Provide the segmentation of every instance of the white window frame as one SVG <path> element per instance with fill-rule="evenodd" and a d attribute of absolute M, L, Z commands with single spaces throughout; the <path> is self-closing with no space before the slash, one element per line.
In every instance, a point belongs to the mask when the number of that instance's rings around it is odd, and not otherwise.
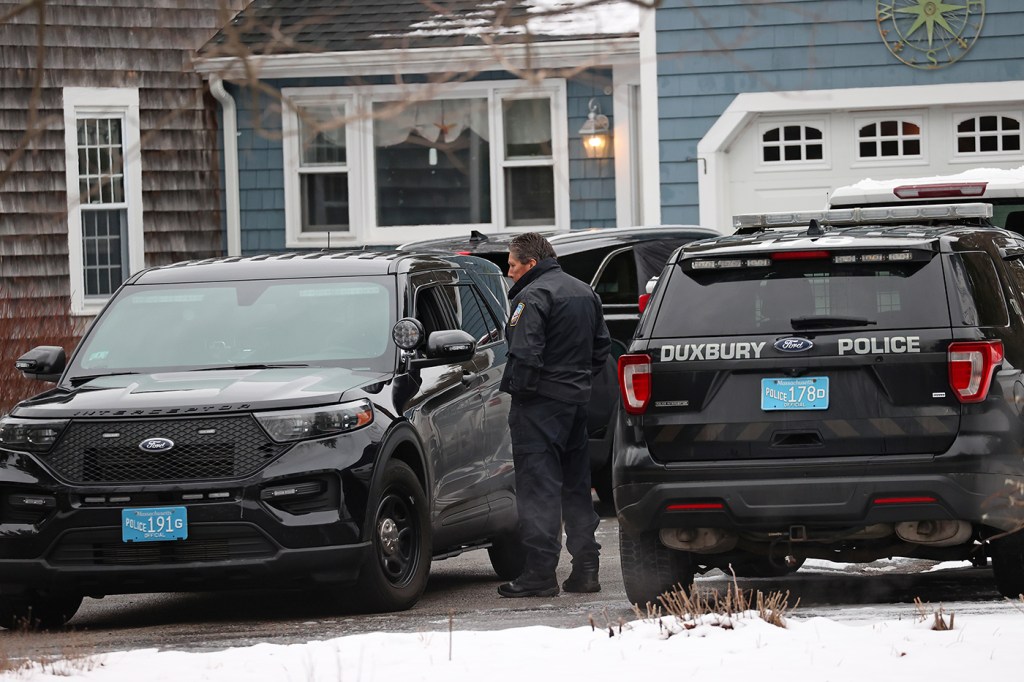
<path fill-rule="evenodd" d="M 63 107 L 65 142 L 65 154 L 71 313 L 77 315 L 96 315 L 109 297 L 85 296 L 82 213 L 79 187 L 77 122 L 84 118 L 120 118 L 122 129 L 124 194 L 124 206 L 127 216 L 127 238 L 128 270 L 131 275 L 143 268 L 145 259 L 143 225 L 141 144 L 139 109 L 139 94 L 137 88 L 104 88 L 68 87 L 63 89 Z"/>
<path fill-rule="evenodd" d="M 851 163 L 851 168 L 921 165 L 927 163 L 928 141 L 928 131 L 925 124 L 926 116 L 921 112 L 887 110 L 866 116 L 854 118 Z M 916 155 L 908 155 L 861 157 L 860 152 L 860 145 L 862 141 L 860 130 L 865 126 L 873 124 L 877 126 L 884 122 L 896 120 L 900 125 L 900 131 L 893 139 L 898 141 L 902 147 L 904 140 L 912 138 L 905 137 L 902 131 L 902 123 L 911 123 L 917 125 L 920 131 L 919 135 L 915 136 L 919 143 L 920 153 Z M 874 139 L 878 140 L 882 138 L 880 130 Z"/>
<path fill-rule="evenodd" d="M 830 140 L 830 132 L 827 119 L 819 118 L 812 119 L 792 118 L 784 119 L 766 119 L 759 121 L 757 143 L 757 161 L 758 171 L 772 172 L 781 171 L 792 171 L 798 169 L 831 169 Z M 817 141 L 822 147 L 822 158 L 813 160 L 787 161 L 783 159 L 771 162 L 764 161 L 764 149 L 765 145 L 763 137 L 766 132 L 776 128 L 781 129 L 793 125 L 800 126 L 802 139 L 806 128 L 813 128 L 819 130 L 823 136 Z M 806 158 L 806 147 L 809 142 L 815 142 L 801 139 L 799 143 L 802 149 L 802 153 Z M 783 147 L 783 141 L 780 137 L 779 146 Z"/>
<path fill-rule="evenodd" d="M 357 154 L 356 147 L 358 137 L 355 130 L 360 124 L 355 108 L 356 104 L 354 96 L 341 94 L 336 89 L 320 88 L 282 89 L 285 112 L 282 118 L 286 237 L 288 247 L 295 248 L 344 245 L 360 239 L 362 224 L 356 217 L 355 207 L 359 190 L 352 171 L 353 159 Z M 300 120 L 296 108 L 315 108 L 322 107 L 344 107 L 346 151 L 346 163 L 338 166 L 316 166 L 318 172 L 343 171 L 347 174 L 349 197 L 349 231 L 317 232 L 302 230 L 302 198 L 300 177 L 302 173 L 300 127 Z"/>
<path fill-rule="evenodd" d="M 969 110 L 959 111 L 951 113 L 952 157 L 954 161 L 968 161 L 979 162 L 985 160 L 1009 160 L 1024 159 L 1024 110 L 990 110 Z M 969 119 L 977 119 L 986 116 L 1006 117 L 1016 119 L 1022 127 L 1015 132 L 1022 143 L 1019 150 L 988 152 L 977 151 L 973 152 L 959 152 L 958 141 L 964 136 L 957 130 L 960 124 Z M 976 139 L 982 135 L 977 131 L 973 135 Z M 989 135 L 999 133 L 989 132 Z"/>
<path fill-rule="evenodd" d="M 569 160 L 566 81 L 562 79 L 547 79 L 534 86 L 526 86 L 519 80 L 474 82 L 440 87 L 432 84 L 392 86 L 286 88 L 281 91 L 286 104 L 282 118 L 286 235 L 286 247 L 291 248 L 319 248 L 353 243 L 393 245 L 424 238 L 463 236 L 473 229 L 489 234 L 550 229 L 566 230 L 570 228 Z M 377 221 L 372 111 L 374 102 L 418 99 L 426 100 L 484 98 L 488 103 L 488 120 L 490 141 L 491 220 L 487 223 L 459 225 L 378 226 Z M 298 118 L 293 106 L 313 106 L 326 103 L 336 104 L 344 100 L 352 113 L 346 127 L 349 188 L 350 229 L 347 233 L 302 232 L 299 171 Z M 506 224 L 504 173 L 505 165 L 544 165 L 548 163 L 554 168 L 555 218 L 553 225 L 521 227 L 511 227 Z M 552 159 L 523 161 L 505 159 L 504 128 L 501 116 L 503 99 L 549 97 L 551 105 Z"/>

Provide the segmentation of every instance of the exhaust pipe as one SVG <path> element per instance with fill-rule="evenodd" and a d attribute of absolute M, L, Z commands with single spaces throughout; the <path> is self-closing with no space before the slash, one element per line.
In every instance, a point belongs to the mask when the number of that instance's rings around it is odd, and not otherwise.
<path fill-rule="evenodd" d="M 897 523 L 895 529 L 897 536 L 908 543 L 923 544 L 938 547 L 946 547 L 964 544 L 970 539 L 972 532 L 972 527 L 970 523 L 960 520 L 924 520 L 922 521 L 908 521 Z"/>
<path fill-rule="evenodd" d="M 738 536 L 732 532 L 717 528 L 670 528 L 660 530 L 660 541 L 668 548 L 697 553 L 709 554 L 720 553 L 732 550 L 737 544 Z"/>

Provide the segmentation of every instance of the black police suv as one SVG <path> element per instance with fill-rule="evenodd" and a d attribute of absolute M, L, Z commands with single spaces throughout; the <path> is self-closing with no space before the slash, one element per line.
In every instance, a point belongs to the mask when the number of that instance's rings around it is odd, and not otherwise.
<path fill-rule="evenodd" d="M 998 591 L 1011 598 L 1024 591 L 1024 274 L 1024 237 L 990 225 L 988 203 L 843 209 L 813 214 L 773 214 L 737 217 L 737 233 L 681 248 L 666 267 L 619 370 L 624 409 L 615 431 L 614 496 L 619 521 L 622 570 L 628 599 L 642 605 L 678 584 L 689 587 L 695 574 L 716 567 L 740 576 L 777 576 L 796 569 L 807 558 L 859 563 L 896 556 L 991 563 Z"/>
<path fill-rule="evenodd" d="M 662 269 L 671 253 L 684 244 L 700 239 L 721 236 L 720 231 L 689 225 L 666 225 L 649 227 L 611 228 L 544 233 L 555 251 L 560 265 L 564 271 L 591 285 L 602 300 L 604 315 L 613 344 L 607 370 L 596 377 L 589 409 L 590 454 L 593 483 L 599 499 L 611 509 L 611 460 L 612 432 L 618 401 L 618 390 L 615 374 L 615 359 L 624 352 L 633 336 L 641 312 L 638 303 L 648 281 Z M 423 240 L 401 245 L 398 249 L 425 252 L 470 254 L 487 259 L 506 271 L 509 244 L 516 234 L 487 235 L 473 230 L 470 237 Z"/>
<path fill-rule="evenodd" d="M 510 399 L 498 389 L 507 353 L 503 331 L 507 316 L 506 283 L 499 268 L 480 258 L 395 253 L 324 252 L 199 261 L 151 269 L 129 278 L 101 312 L 67 362 L 60 347 L 38 347 L 16 361 L 25 374 L 57 383 L 53 388 L 16 406 L 0 423 L 0 626 L 58 627 L 73 616 L 83 597 L 118 593 L 323 585 L 341 607 L 396 611 L 413 606 L 424 589 L 431 560 L 486 547 L 497 575 L 510 580 L 521 571 L 510 440 L 506 423 Z"/>

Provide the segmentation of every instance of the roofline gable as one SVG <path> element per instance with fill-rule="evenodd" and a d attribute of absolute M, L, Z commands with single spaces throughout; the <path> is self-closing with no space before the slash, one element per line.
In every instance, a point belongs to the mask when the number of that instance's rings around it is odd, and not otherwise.
<path fill-rule="evenodd" d="M 204 78 L 217 76 L 225 80 L 246 79 L 254 75 L 260 79 L 279 78 L 366 76 L 418 73 L 476 72 L 502 70 L 569 68 L 577 69 L 604 66 L 635 64 L 639 62 L 639 37 L 626 37 L 489 46 L 473 46 L 337 52 L 326 52 L 250 57 L 245 64 L 238 57 L 196 58 L 192 67 Z"/>

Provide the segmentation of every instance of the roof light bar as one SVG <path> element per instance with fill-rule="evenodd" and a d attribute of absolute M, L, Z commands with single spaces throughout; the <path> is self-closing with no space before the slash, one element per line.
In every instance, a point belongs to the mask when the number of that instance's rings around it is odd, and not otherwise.
<path fill-rule="evenodd" d="M 836 226 L 866 224 L 893 223 L 904 223 L 916 220 L 927 220 L 969 218 L 989 218 L 993 215 L 992 204 L 980 203 L 964 203 L 960 204 L 943 204 L 866 207 L 803 212 L 744 214 L 734 216 L 733 225 L 735 229 L 764 228 L 791 226 L 807 226 L 812 218 L 823 224 Z"/>

